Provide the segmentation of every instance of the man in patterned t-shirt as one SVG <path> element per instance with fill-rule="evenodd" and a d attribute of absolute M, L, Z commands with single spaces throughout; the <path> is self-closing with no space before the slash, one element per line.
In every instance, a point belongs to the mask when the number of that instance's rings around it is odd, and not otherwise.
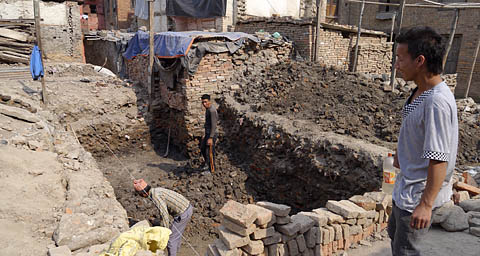
<path fill-rule="evenodd" d="M 424 235 L 428 232 L 431 222 L 433 211 L 450 200 L 452 193 L 452 187 L 451 180 L 455 164 L 458 142 L 458 125 L 456 104 L 454 96 L 440 76 L 442 72 L 442 60 L 444 49 L 442 42 L 442 37 L 429 27 L 415 27 L 397 37 L 397 60 L 395 67 L 406 81 L 414 81 L 417 86 L 407 100 L 402 111 L 403 118 L 394 163 L 401 171 L 396 180 L 393 192 L 393 209 L 389 219 L 388 232 L 391 239 L 392 255 L 421 255 L 420 244 Z"/>
<path fill-rule="evenodd" d="M 174 191 L 162 188 L 152 188 L 142 179 L 138 180 L 134 180 L 134 188 L 142 196 L 151 198 L 154 203 L 157 207 L 160 213 L 161 219 L 161 225 L 166 228 L 168 228 L 172 231 L 167 246 L 169 256 L 175 256 L 181 244 L 182 235 L 193 214 L 193 208 L 188 200 L 180 194 Z M 173 217 L 173 220 L 170 224 L 170 213 Z"/>

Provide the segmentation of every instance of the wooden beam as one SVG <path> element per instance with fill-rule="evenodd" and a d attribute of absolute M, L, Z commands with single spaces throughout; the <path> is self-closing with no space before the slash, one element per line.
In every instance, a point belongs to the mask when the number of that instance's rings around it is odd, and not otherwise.
<path fill-rule="evenodd" d="M 0 28 L 0 36 L 2 37 L 9 38 L 24 42 L 27 42 L 29 38 L 29 34 L 22 32 L 20 32 L 13 30 L 5 28 Z"/>
<path fill-rule="evenodd" d="M 319 52 L 318 48 L 320 43 L 320 31 L 321 25 L 320 27 L 321 21 L 321 11 L 322 9 L 321 4 L 324 2 L 321 0 L 316 0 L 317 9 L 316 22 L 316 29 L 315 42 L 314 57 L 314 61 L 317 62 L 319 57 Z"/>
<path fill-rule="evenodd" d="M 479 51 L 480 45 L 480 34 L 479 32 L 479 37 L 477 43 L 477 45 L 473 60 L 471 71 L 469 77 L 468 83 L 467 84 L 467 88 L 465 94 L 465 98 L 467 98 L 469 93 L 470 88 L 473 75 L 475 67 L 475 63 L 476 64 Z"/>
<path fill-rule="evenodd" d="M 455 9 L 454 18 L 453 17 L 452 27 L 447 47 L 444 54 L 442 62 L 442 70 L 444 71 L 449 52 L 451 48 L 454 38 L 458 22 L 459 14 L 459 9 Z"/>
<path fill-rule="evenodd" d="M 21 57 L 14 55 L 13 55 L 9 52 L 0 51 L 0 59 L 2 59 L 11 62 L 16 63 L 20 63 L 29 64 L 29 59 L 27 58 Z"/>
<path fill-rule="evenodd" d="M 457 182 L 455 183 L 454 184 L 454 188 L 458 189 L 456 190 L 462 190 L 470 192 L 468 193 L 474 196 L 480 194 L 480 188 L 475 187 L 467 184 L 463 182 Z"/>
<path fill-rule="evenodd" d="M 360 11 L 359 19 L 358 24 L 357 38 L 355 46 L 355 50 L 353 63 L 352 70 L 354 72 L 356 71 L 358 56 L 358 51 L 361 34 L 361 28 L 364 11 L 365 4 L 365 0 L 363 0 L 362 3 Z"/>
<path fill-rule="evenodd" d="M 40 52 L 40 57 L 42 65 L 42 69 L 44 70 L 44 76 L 41 77 L 42 93 L 42 100 L 45 108 L 48 104 L 48 99 L 45 82 L 45 74 L 44 63 L 43 54 L 44 56 L 42 41 L 41 34 L 40 13 L 39 0 L 34 0 L 34 8 L 35 28 L 37 42 Z"/>
<path fill-rule="evenodd" d="M 396 60 L 397 44 L 395 41 L 393 48 L 392 64 L 391 71 L 390 84 L 390 88 L 392 92 L 394 91 L 394 87 L 396 75 L 396 71 L 395 66 Z M 403 20 L 403 17 L 405 5 L 405 0 L 400 0 L 400 7 L 398 12 L 399 20 L 398 18 L 397 29 L 397 35 L 400 34 Z"/>
<path fill-rule="evenodd" d="M 397 14 L 398 13 L 395 13 L 392 18 L 392 22 L 390 34 L 390 41 L 392 42 L 394 41 L 393 37 L 394 33 L 395 22 Z"/>
<path fill-rule="evenodd" d="M 149 95 L 149 99 L 148 110 L 151 111 L 153 110 L 151 106 L 153 102 L 153 85 L 154 81 L 153 77 L 153 73 L 154 51 L 154 0 L 148 0 L 149 16 L 148 15 L 149 21 L 149 72 L 148 91 Z"/>

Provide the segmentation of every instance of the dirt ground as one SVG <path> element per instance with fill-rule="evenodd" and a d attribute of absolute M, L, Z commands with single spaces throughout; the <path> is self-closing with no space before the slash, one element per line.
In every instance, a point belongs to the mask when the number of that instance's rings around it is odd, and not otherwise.
<path fill-rule="evenodd" d="M 361 139 L 379 145 L 394 149 L 397 141 L 401 122 L 401 110 L 413 87 L 409 86 L 399 86 L 395 92 L 385 92 L 382 77 L 378 76 L 359 74 L 353 74 L 325 68 L 311 63 L 287 62 L 269 68 L 259 76 L 242 76 L 237 83 L 244 85 L 243 90 L 235 96 L 239 102 L 250 104 L 259 112 L 271 112 L 293 119 L 308 120 L 317 124 L 319 131 L 331 131 Z M 458 164 L 476 163 L 480 161 L 480 109 L 476 110 L 476 114 L 469 114 L 459 108 L 459 148 L 457 160 Z"/>

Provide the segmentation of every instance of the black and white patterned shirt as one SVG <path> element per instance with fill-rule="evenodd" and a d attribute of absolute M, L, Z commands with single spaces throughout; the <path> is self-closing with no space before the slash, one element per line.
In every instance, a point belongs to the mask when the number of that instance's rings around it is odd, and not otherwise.
<path fill-rule="evenodd" d="M 405 104 L 402 110 L 403 119 L 398 143 L 397 154 L 401 169 L 401 173 L 397 177 L 393 194 L 393 199 L 399 208 L 405 210 L 412 212 L 418 204 L 425 188 L 428 168 L 430 160 L 435 160 L 448 162 L 447 170 L 447 174 L 434 204 L 435 208 L 450 200 L 452 192 L 451 183 L 449 186 L 455 165 L 458 143 L 458 126 L 457 111 L 455 99 L 451 91 L 446 84 L 442 82 L 431 89 L 422 93 L 421 95 L 412 101 L 411 100 L 416 91 L 414 91 Z"/>

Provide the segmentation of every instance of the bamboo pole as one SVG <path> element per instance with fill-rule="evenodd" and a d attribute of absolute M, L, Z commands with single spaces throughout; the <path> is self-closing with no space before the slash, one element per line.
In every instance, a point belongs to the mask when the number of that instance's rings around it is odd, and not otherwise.
<path fill-rule="evenodd" d="M 361 29 L 363 14 L 364 14 L 365 0 L 363 0 L 361 6 L 359 19 L 358 24 L 357 38 L 355 46 L 354 60 L 353 61 L 352 71 L 355 72 L 357 67 L 358 56 L 358 52 L 359 44 L 361 33 Z"/>
<path fill-rule="evenodd" d="M 40 77 L 42 89 L 42 100 L 43 104 L 45 107 L 48 105 L 48 101 L 46 88 L 45 81 L 45 76 L 44 61 L 43 56 L 44 54 L 42 42 L 41 35 L 40 13 L 39 0 L 35 0 L 33 1 L 34 5 L 34 16 L 35 22 L 36 38 L 37 42 L 40 52 L 40 57 L 42 64 L 42 68 L 44 71 L 44 75 Z"/>
<path fill-rule="evenodd" d="M 320 37 L 321 19 L 321 13 L 322 9 L 321 5 L 323 2 L 323 0 L 318 0 L 316 1 L 317 7 L 316 26 L 315 46 L 314 55 L 314 61 L 317 62 L 319 57 L 319 52 L 318 48 L 320 43 Z"/>
<path fill-rule="evenodd" d="M 467 88 L 465 94 L 465 98 L 467 98 L 469 93 L 470 88 L 473 75 L 475 67 L 475 65 L 477 61 L 478 54 L 480 46 L 480 34 L 479 32 L 479 37 L 477 43 L 477 45 L 473 61 L 471 71 L 469 77 L 468 83 L 467 84 Z"/>
<path fill-rule="evenodd" d="M 392 18 L 392 22 L 390 34 L 390 39 L 392 43 L 394 41 L 393 38 L 394 31 L 396 18 L 397 13 L 395 12 Z"/>
<path fill-rule="evenodd" d="M 390 81 L 390 85 L 391 91 L 394 91 L 394 84 L 396 75 L 396 71 L 395 66 L 396 61 L 397 43 L 395 42 L 393 47 L 394 49 L 392 59 L 392 65 Z M 403 20 L 403 16 L 405 5 L 405 0 L 401 0 L 400 3 L 400 7 L 398 11 L 399 17 L 397 25 L 397 35 L 400 34 L 402 24 Z"/>
<path fill-rule="evenodd" d="M 455 9 L 455 12 L 452 24 L 452 27 L 449 39 L 448 44 L 443 57 L 442 64 L 442 69 L 444 72 L 445 67 L 449 52 L 451 48 L 454 38 L 458 22 L 459 16 L 459 9 Z"/>
<path fill-rule="evenodd" d="M 154 0 L 148 0 L 149 17 L 149 67 L 148 65 L 149 77 L 148 89 L 149 99 L 148 110 L 150 111 L 152 110 L 153 94 L 152 96 L 153 90 L 153 85 L 154 81 L 153 77 L 153 73 L 154 51 Z"/>

